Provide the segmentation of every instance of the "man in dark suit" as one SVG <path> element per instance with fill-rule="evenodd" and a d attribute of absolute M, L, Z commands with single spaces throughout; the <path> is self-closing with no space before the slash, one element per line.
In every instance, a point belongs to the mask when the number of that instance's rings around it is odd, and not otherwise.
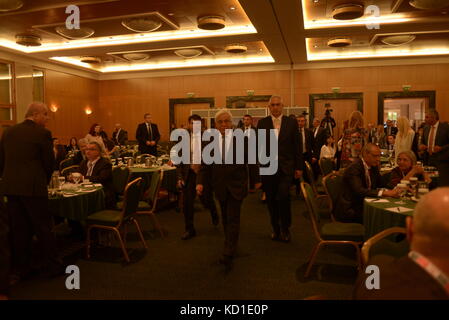
<path fill-rule="evenodd" d="M 254 188 L 256 181 L 257 174 L 258 170 L 258 166 L 255 164 L 250 164 L 248 165 L 249 173 L 249 188 L 248 192 L 252 193 L 255 192 Z M 242 123 L 242 129 L 246 134 L 250 135 L 251 131 L 250 132 L 251 129 L 256 130 L 256 127 L 253 126 L 253 119 L 251 115 L 247 114 L 243 116 Z M 248 142 L 248 139 L 244 140 Z"/>
<path fill-rule="evenodd" d="M 116 146 L 117 145 L 126 145 L 126 144 L 128 140 L 128 135 L 127 131 L 121 128 L 121 124 L 119 123 L 115 124 L 116 128 L 113 133 L 112 135 L 112 139 Z"/>
<path fill-rule="evenodd" d="M 194 225 L 194 204 L 196 196 L 196 192 L 197 176 L 201 168 L 201 164 L 192 164 L 192 157 L 190 157 L 190 163 L 182 163 L 176 166 L 176 170 L 178 187 L 182 191 L 183 211 L 185 223 L 185 232 L 181 239 L 186 240 L 190 239 L 197 235 Z M 218 225 L 219 220 L 211 189 L 210 184 L 203 180 L 204 186 L 203 194 L 200 197 L 203 203 L 210 211 L 213 225 Z M 196 147 L 193 135 L 193 129 L 194 121 L 198 121 L 200 131 L 201 133 L 201 116 L 194 114 L 188 118 L 189 127 L 188 128 L 190 138 L 191 154 L 192 155 Z M 198 147 L 201 148 L 201 141 Z"/>
<path fill-rule="evenodd" d="M 220 159 L 219 163 L 203 164 L 198 178 L 197 191 L 200 196 L 204 189 L 203 183 L 204 179 L 211 177 L 212 188 L 216 198 L 220 205 L 225 237 L 224 251 L 220 263 L 224 264 L 228 271 L 232 265 L 232 260 L 236 253 L 240 229 L 240 214 L 242 203 L 248 192 L 248 167 L 246 157 L 242 164 L 237 164 L 236 157 L 236 144 L 231 130 L 225 131 L 232 128 L 232 116 L 228 110 L 223 109 L 218 112 L 215 117 L 215 122 L 216 128 L 220 133 L 219 141 Z M 229 157 L 231 146 L 233 149 L 233 158 Z M 256 188 L 260 187 L 260 182 L 257 181 Z M 225 157 L 227 161 L 224 164 Z"/>
<path fill-rule="evenodd" d="M 354 299 L 399 300 L 449 300 L 449 294 L 449 245 L 449 187 L 436 189 L 420 199 L 415 209 L 413 217 L 407 217 L 406 223 L 407 227 L 407 238 L 410 244 L 410 251 L 408 255 L 400 258 L 395 258 L 388 256 L 375 256 L 368 261 L 368 265 L 376 265 L 379 269 L 379 289 L 368 289 L 366 283 L 370 284 L 369 274 L 362 270 L 356 283 L 354 294 Z"/>
<path fill-rule="evenodd" d="M 449 186 L 449 124 L 445 122 L 440 122 L 438 113 L 435 109 L 427 111 L 425 119 L 427 126 L 424 130 L 423 144 L 419 147 L 420 151 L 425 151 L 428 162 L 429 165 L 437 167 L 439 174 L 439 186 Z"/>
<path fill-rule="evenodd" d="M 0 145 L 0 172 L 2 177 L 1 184 L 1 194 L 7 195 L 7 206 L 11 236 L 11 248 L 12 272 L 19 277 L 23 277 L 31 272 L 32 267 L 39 267 L 38 263 L 31 263 L 33 235 L 38 239 L 38 247 L 42 250 L 39 256 L 42 260 L 40 267 L 48 275 L 58 275 L 62 270 L 62 266 L 56 258 L 55 238 L 52 232 L 53 221 L 48 209 L 48 192 L 47 187 L 53 171 L 55 158 L 54 157 L 51 132 L 44 127 L 49 119 L 48 110 L 45 104 L 39 103 L 31 103 L 25 115 L 25 121 L 5 130 Z"/>
<path fill-rule="evenodd" d="M 388 182 L 381 176 L 379 171 L 381 152 L 378 146 L 370 143 L 365 145 L 362 151 L 362 157 L 353 162 L 350 166 L 346 168 L 343 177 L 343 183 L 344 187 L 341 195 L 338 201 L 335 213 L 337 220 L 345 222 L 353 222 L 362 223 L 363 217 L 363 202 L 366 197 L 398 197 L 398 190 L 388 190 L 384 189 Z"/>
<path fill-rule="evenodd" d="M 368 141 L 370 143 L 375 143 L 376 141 L 376 129 L 373 124 L 374 123 L 368 123 L 367 127 Z"/>
<path fill-rule="evenodd" d="M 158 128 L 156 124 L 151 123 L 151 116 L 148 112 L 144 116 L 145 122 L 138 125 L 136 133 L 136 138 L 139 144 L 139 150 L 141 154 L 149 154 L 157 156 L 157 143 L 160 138 L 160 134 Z"/>
<path fill-rule="evenodd" d="M 312 159 L 316 159 L 317 160 L 313 162 L 312 166 L 315 175 L 317 178 L 320 173 L 320 169 L 318 161 L 319 161 L 320 157 L 321 149 L 324 144 L 326 144 L 326 142 L 328 134 L 328 129 L 323 128 L 320 126 L 321 122 L 317 117 L 313 121 L 313 127 L 311 130 L 313 137 L 313 154 Z"/>
<path fill-rule="evenodd" d="M 73 157 L 73 164 L 76 165 L 80 165 L 81 162 L 86 159 L 85 152 L 85 151 L 87 147 L 87 140 L 83 138 L 78 140 L 78 145 L 80 149 L 78 152 L 77 151 Z"/>
<path fill-rule="evenodd" d="M 387 127 L 384 129 L 385 133 L 386 136 L 391 135 L 396 136 L 397 132 L 398 132 L 398 128 L 393 126 L 393 121 L 391 120 L 387 120 L 386 125 L 387 123 Z"/>
<path fill-rule="evenodd" d="M 300 132 L 298 128 L 298 124 L 294 119 L 282 115 L 283 105 L 281 96 L 271 96 L 269 103 L 269 108 L 271 115 L 258 121 L 258 131 L 263 130 L 270 130 L 274 129 L 277 136 L 278 148 L 278 165 L 277 172 L 273 175 L 265 175 L 261 176 L 263 189 L 266 194 L 267 205 L 270 215 L 273 232 L 271 238 L 276 241 L 290 242 L 291 238 L 289 229 L 291 224 L 291 211 L 289 190 L 293 179 L 299 179 L 302 173 L 304 166 L 301 150 Z M 270 151 L 269 134 L 267 131 L 266 148 Z"/>
<path fill-rule="evenodd" d="M 81 162 L 80 167 L 80 173 L 92 183 L 101 183 L 104 189 L 105 195 L 105 204 L 107 209 L 116 209 L 116 197 L 114 191 L 112 176 L 112 165 L 110 161 L 102 157 L 101 156 L 101 149 L 100 145 L 96 142 L 92 142 L 87 145 L 86 152 L 86 159 Z"/>
<path fill-rule="evenodd" d="M 303 161 L 309 162 L 314 170 L 316 175 L 316 168 L 318 165 L 318 157 L 315 153 L 315 148 L 313 131 L 307 128 L 307 121 L 305 115 L 297 115 L 296 118 L 298 125 L 299 135 L 300 139 L 299 143 L 300 143 L 299 149 L 302 156 Z M 300 179 L 294 179 L 294 183 L 296 187 L 296 194 L 299 195 L 300 193 Z M 310 182 L 310 178 L 306 175 L 303 177 Z"/>

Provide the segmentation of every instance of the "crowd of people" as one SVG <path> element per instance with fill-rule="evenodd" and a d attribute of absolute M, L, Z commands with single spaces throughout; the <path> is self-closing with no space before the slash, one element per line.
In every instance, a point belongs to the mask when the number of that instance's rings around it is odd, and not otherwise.
<path fill-rule="evenodd" d="M 299 181 L 311 179 L 303 174 L 308 161 L 317 177 L 321 174 L 319 163 L 321 159 L 331 159 L 335 170 L 342 174 L 344 187 L 334 212 L 338 222 L 363 222 L 363 202 L 366 197 L 399 197 L 399 192 L 396 186 L 399 182 L 416 176 L 425 181 L 431 180 L 418 161 L 437 168 L 440 174 L 439 187 L 449 186 L 449 124 L 439 121 L 438 111 L 430 110 L 426 113 L 425 123 L 414 132 L 407 117 L 399 117 L 396 127 L 391 119 L 386 122 L 386 126 L 369 124 L 365 128 L 363 114 L 355 110 L 344 123 L 341 136 L 335 138 L 336 124 L 329 111 L 323 119 L 314 118 L 309 129 L 305 114 L 294 116 L 283 116 L 283 97 L 272 95 L 268 105 L 269 115 L 255 122 L 250 115 L 243 116 L 241 129 L 245 134 L 245 155 L 243 163 L 235 160 L 237 156 L 235 138 L 229 129 L 233 129 L 232 115 L 228 109 L 220 110 L 215 116 L 215 127 L 219 132 L 219 159 L 223 160 L 231 154 L 233 161 L 210 163 L 182 163 L 177 166 L 177 184 L 182 196 L 185 231 L 181 238 L 187 240 L 197 236 L 194 224 L 194 203 L 196 195 L 210 212 L 212 225 L 218 225 L 220 220 L 214 197 L 220 209 L 225 239 L 224 249 L 219 261 L 227 271 L 231 271 L 238 244 L 240 229 L 240 215 L 242 204 L 247 195 L 257 189 L 262 189 L 272 230 L 269 236 L 271 240 L 289 243 L 292 237 L 290 230 L 292 215 L 290 202 L 292 186 L 296 184 L 298 193 Z M 62 263 L 56 257 L 54 236 L 52 232 L 53 221 L 48 209 L 48 197 L 47 186 L 54 171 L 59 169 L 60 162 L 70 155 L 79 167 L 79 172 L 93 183 L 102 183 L 105 193 L 105 206 L 109 209 L 116 209 L 117 198 L 113 186 L 111 160 L 118 149 L 128 141 L 128 133 L 118 123 L 110 140 L 99 124 L 93 124 L 85 137 L 79 140 L 73 137 L 65 147 L 61 146 L 45 127 L 48 117 L 48 109 L 43 103 L 32 103 L 28 109 L 25 121 L 5 131 L 0 142 L 0 166 L 2 193 L 7 199 L 6 207 L 2 205 L 2 217 L 9 216 L 10 250 L 0 249 L 12 253 L 0 275 L 1 290 L 6 292 L 12 276 L 22 278 L 37 268 L 50 276 L 62 273 Z M 261 175 L 259 171 L 267 165 L 249 162 L 247 143 L 251 134 L 257 135 L 262 130 L 274 130 L 277 141 L 277 171 L 271 175 Z M 160 135 L 157 125 L 151 122 L 151 114 L 145 114 L 143 123 L 138 125 L 136 133 L 140 154 L 156 155 Z M 383 153 L 389 155 L 397 165 L 388 176 L 380 174 L 380 161 Z M 34 235 L 43 251 L 39 264 L 31 264 L 31 250 Z M 203 120 L 197 115 L 190 115 L 186 130 L 192 132 L 194 122 Z M 266 150 L 270 150 L 271 136 L 267 134 L 265 144 Z M 72 227 L 81 231 L 82 226 L 72 221 Z M 441 188 L 439 192 L 449 196 L 448 188 Z M 0 232 L 4 225 L 0 218 Z M 418 248 L 419 254 L 428 254 Z M 191 147 L 195 142 L 191 134 Z"/>

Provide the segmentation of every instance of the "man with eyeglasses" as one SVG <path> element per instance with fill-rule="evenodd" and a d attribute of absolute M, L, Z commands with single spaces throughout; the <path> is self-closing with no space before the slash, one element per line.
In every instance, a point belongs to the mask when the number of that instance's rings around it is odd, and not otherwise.
<path fill-rule="evenodd" d="M 266 194 L 266 201 L 270 215 L 273 232 L 270 238 L 274 241 L 291 242 L 291 237 L 289 229 L 291 224 L 290 188 L 293 178 L 300 179 L 304 165 L 304 161 L 300 152 L 300 136 L 297 122 L 293 119 L 282 114 L 283 106 L 283 102 L 280 96 L 273 95 L 270 99 L 269 104 L 270 115 L 258 121 L 258 132 L 261 130 L 275 130 L 278 143 L 278 167 L 277 172 L 273 175 L 267 175 L 261 176 L 263 189 Z M 267 133 L 266 146 L 266 150 L 271 150 L 268 131 Z"/>

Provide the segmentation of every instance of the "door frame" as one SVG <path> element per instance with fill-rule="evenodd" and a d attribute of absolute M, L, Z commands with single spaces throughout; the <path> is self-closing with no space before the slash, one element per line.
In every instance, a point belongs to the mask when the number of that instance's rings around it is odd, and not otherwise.
<path fill-rule="evenodd" d="M 196 98 L 169 98 L 169 131 L 173 122 L 174 124 L 174 111 L 175 105 L 180 104 L 186 104 L 205 103 L 209 103 L 209 108 L 212 108 L 211 109 L 215 107 L 215 98 L 213 97 L 200 97 Z"/>
<path fill-rule="evenodd" d="M 272 96 L 273 95 L 251 95 L 247 96 L 227 96 L 226 99 L 226 107 L 232 109 L 236 108 L 236 109 L 241 107 L 238 107 L 234 106 L 234 103 L 242 101 L 243 102 L 253 102 L 266 101 L 268 102 Z M 240 108 L 249 108 L 245 106 Z"/>
<path fill-rule="evenodd" d="M 383 124 L 384 104 L 384 99 L 405 98 L 428 98 L 429 104 L 429 109 L 435 109 L 436 103 L 436 91 L 432 90 L 427 91 L 405 91 L 383 92 L 378 92 L 378 124 Z"/>
<path fill-rule="evenodd" d="M 356 100 L 357 104 L 357 110 L 361 112 L 363 115 L 363 95 L 362 91 L 357 93 L 327 93 L 313 94 L 309 94 L 309 111 L 310 115 L 314 115 L 311 117 L 315 117 L 314 113 L 315 109 L 315 104 L 316 100 L 336 100 L 351 99 Z"/>

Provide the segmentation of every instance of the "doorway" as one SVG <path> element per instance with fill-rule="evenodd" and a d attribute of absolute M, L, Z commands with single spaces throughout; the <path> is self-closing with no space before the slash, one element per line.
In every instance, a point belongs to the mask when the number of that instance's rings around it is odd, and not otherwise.
<path fill-rule="evenodd" d="M 214 98 L 175 98 L 173 99 L 169 99 L 169 125 L 170 131 L 175 128 L 181 128 L 186 127 L 188 118 L 191 114 L 191 110 L 204 109 L 214 108 L 215 104 Z"/>
<path fill-rule="evenodd" d="M 409 119 L 411 125 L 414 130 L 424 121 L 426 112 L 429 108 L 429 99 L 426 97 L 422 98 L 407 98 L 385 99 L 384 102 L 384 108 L 383 123 L 386 123 L 387 120 L 393 120 L 395 123 L 399 117 L 405 117 Z"/>

